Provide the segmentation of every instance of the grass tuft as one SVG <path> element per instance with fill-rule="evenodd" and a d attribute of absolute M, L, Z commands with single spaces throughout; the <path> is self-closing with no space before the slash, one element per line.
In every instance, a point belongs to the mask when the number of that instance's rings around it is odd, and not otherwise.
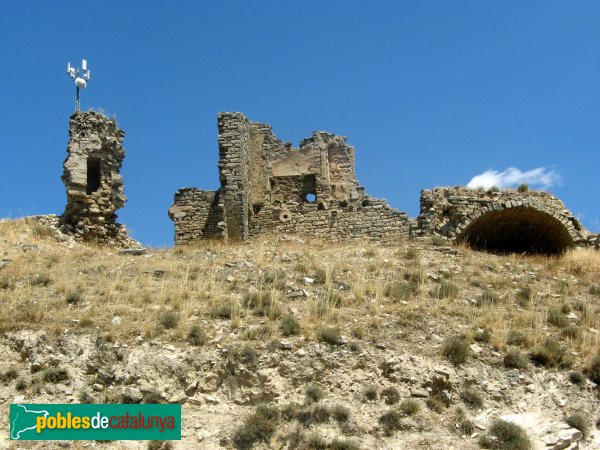
<path fill-rule="evenodd" d="M 458 366 L 464 364 L 467 360 L 471 353 L 471 350 L 468 344 L 462 336 L 452 336 L 445 340 L 442 346 L 442 353 L 449 361 Z"/>
<path fill-rule="evenodd" d="M 525 430 L 520 426 L 516 424 L 499 419 L 496 419 L 491 425 L 486 435 L 482 436 L 479 442 L 482 447 L 487 448 L 501 450 L 528 450 L 532 448 L 531 442 Z"/>

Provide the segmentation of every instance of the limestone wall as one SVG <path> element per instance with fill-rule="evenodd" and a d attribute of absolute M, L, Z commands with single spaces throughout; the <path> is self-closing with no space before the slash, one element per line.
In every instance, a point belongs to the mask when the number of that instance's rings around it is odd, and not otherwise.
<path fill-rule="evenodd" d="M 293 148 L 290 143 L 276 138 L 269 125 L 249 121 L 242 113 L 218 113 L 219 171 L 221 186 L 218 193 L 189 188 L 179 190 L 169 211 L 170 217 L 174 220 L 176 244 L 190 242 L 196 239 L 216 236 L 233 239 L 243 239 L 270 231 L 305 234 L 336 239 L 356 237 L 378 238 L 409 234 L 409 221 L 406 215 L 388 206 L 383 200 L 373 199 L 366 195 L 355 178 L 354 161 L 354 150 L 347 142 L 345 137 L 323 132 L 313 132 L 311 137 L 302 141 L 299 148 Z"/>
<path fill-rule="evenodd" d="M 289 203 L 278 206 L 270 205 L 260 210 L 251 223 L 250 235 L 255 236 L 265 233 L 274 231 L 292 234 L 298 234 L 335 240 L 355 238 L 382 239 L 409 234 L 410 221 L 406 214 L 389 207 L 383 199 L 364 199 L 360 202 L 350 203 L 345 206 L 338 206 L 323 210 L 315 203 Z"/>
<path fill-rule="evenodd" d="M 182 243 L 191 242 L 197 239 L 204 238 L 224 238 L 227 234 L 227 227 L 224 214 L 224 207 L 219 198 L 219 191 L 213 191 L 201 190 L 193 188 L 182 188 L 175 195 L 175 203 L 169 210 L 169 216 L 174 221 L 176 233 L 175 238 L 176 243 Z"/>
<path fill-rule="evenodd" d="M 421 232 L 425 234 L 437 234 L 445 236 L 452 240 L 465 240 L 477 245 L 497 245 L 511 251 L 528 246 L 550 249 L 552 253 L 561 251 L 574 245 L 588 245 L 591 237 L 579 221 L 564 205 L 560 200 L 548 193 L 539 191 L 519 192 L 515 190 L 489 190 L 455 187 L 423 190 L 421 194 L 421 209 L 418 221 Z"/>
<path fill-rule="evenodd" d="M 127 199 L 124 193 L 123 182 L 120 171 L 125 154 L 122 144 L 124 137 L 124 132 L 118 128 L 115 121 L 95 112 L 76 112 L 70 117 L 69 143 L 67 149 L 67 156 L 64 162 L 62 179 L 66 186 L 67 202 L 64 213 L 61 217 L 61 230 L 75 235 L 77 239 L 93 241 L 103 244 L 115 244 L 123 234 L 120 226 L 116 221 L 116 211 L 124 205 Z"/>

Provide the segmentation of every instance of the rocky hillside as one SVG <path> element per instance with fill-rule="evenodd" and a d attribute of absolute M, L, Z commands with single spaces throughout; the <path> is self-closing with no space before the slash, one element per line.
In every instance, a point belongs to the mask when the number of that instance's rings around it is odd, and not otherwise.
<path fill-rule="evenodd" d="M 574 250 L 561 257 L 494 255 L 448 246 L 441 238 L 411 241 L 331 243 L 280 235 L 241 244 L 207 242 L 194 247 L 127 252 L 76 243 L 56 231 L 49 220 L 0 221 L 0 403 L 39 403 L 166 402 L 183 404 L 183 440 L 174 443 L 138 442 L 19 443 L 11 446 L 7 431 L 0 436 L 1 448 L 204 449 L 223 448 L 328 449 L 475 449 L 479 448 L 600 449 L 600 396 L 600 254 L 593 250 Z M 1 415 L 0 427 L 8 431 L 8 414 Z"/>

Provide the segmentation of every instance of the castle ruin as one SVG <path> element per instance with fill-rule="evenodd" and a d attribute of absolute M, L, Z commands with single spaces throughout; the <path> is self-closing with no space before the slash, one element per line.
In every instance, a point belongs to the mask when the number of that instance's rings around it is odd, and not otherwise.
<path fill-rule="evenodd" d="M 569 247 L 598 244 L 598 236 L 588 232 L 557 198 L 545 192 L 520 192 L 513 190 L 489 190 L 461 188 L 438 188 L 422 191 L 420 216 L 414 219 L 391 207 L 383 200 L 370 197 L 355 179 L 354 148 L 347 144 L 346 138 L 325 132 L 313 132 L 311 137 L 303 140 L 298 149 L 275 137 L 269 125 L 250 121 L 242 113 L 218 113 L 219 175 L 221 186 L 217 192 L 186 187 L 178 190 L 168 214 L 175 224 L 175 244 L 189 243 L 198 239 L 211 238 L 242 240 L 264 233 L 275 232 L 295 233 L 337 240 L 356 237 L 372 239 L 381 239 L 405 236 L 441 235 L 453 242 L 465 242 L 475 248 L 503 252 L 560 253 Z"/>
<path fill-rule="evenodd" d="M 123 182 L 120 171 L 125 154 L 122 144 L 125 133 L 118 128 L 115 121 L 93 111 L 91 112 L 76 112 L 70 117 L 69 143 L 67 149 L 67 156 L 64 162 L 62 180 L 66 185 L 67 202 L 64 212 L 60 219 L 61 231 L 74 235 L 77 239 L 111 245 L 116 244 L 129 243 L 126 231 L 123 226 L 117 223 L 116 210 L 124 206 L 127 199 L 124 193 Z"/>
<path fill-rule="evenodd" d="M 169 215 L 175 224 L 175 244 L 189 243 L 197 239 L 214 237 L 241 240 L 267 232 L 301 233 L 307 235 L 336 239 L 354 237 L 382 238 L 409 234 L 410 222 L 406 214 L 389 207 L 384 200 L 372 198 L 366 194 L 355 178 L 353 147 L 347 144 L 346 138 L 323 132 L 313 132 L 312 136 L 302 141 L 299 148 L 293 148 L 291 144 L 276 138 L 269 125 L 250 121 L 243 114 L 235 112 L 218 114 L 219 176 L 221 187 L 217 192 L 184 187 L 176 193 L 174 203 L 169 210 Z"/>

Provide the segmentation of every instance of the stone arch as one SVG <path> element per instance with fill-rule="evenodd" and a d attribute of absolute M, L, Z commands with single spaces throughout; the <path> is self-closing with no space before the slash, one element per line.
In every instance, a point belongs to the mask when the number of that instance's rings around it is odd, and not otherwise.
<path fill-rule="evenodd" d="M 574 246 L 577 239 L 575 231 L 564 218 L 557 213 L 541 210 L 529 205 L 509 206 L 496 204 L 494 208 L 484 208 L 467 217 L 458 227 L 456 238 L 457 242 L 464 242 L 476 249 L 502 253 L 528 253 L 559 254 Z"/>

